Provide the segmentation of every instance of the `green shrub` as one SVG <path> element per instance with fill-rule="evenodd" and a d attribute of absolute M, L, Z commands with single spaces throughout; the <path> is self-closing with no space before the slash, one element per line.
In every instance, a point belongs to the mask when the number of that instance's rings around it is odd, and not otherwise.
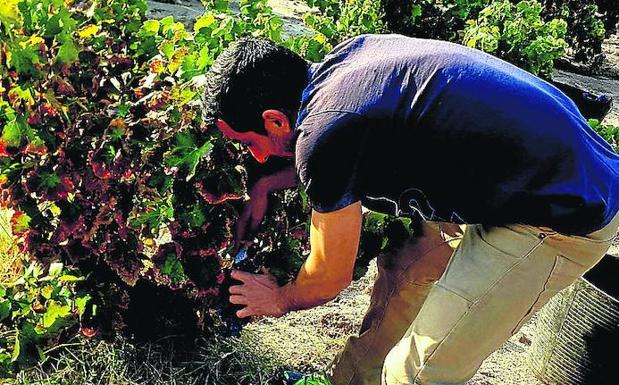
<path fill-rule="evenodd" d="M 113 0 L 86 4 L 52 0 L 13 0 L 0 12 L 0 191 L 1 202 L 13 210 L 12 233 L 19 240 L 20 250 L 46 266 L 58 261 L 76 269 L 87 279 L 79 283 L 99 309 L 89 322 L 107 336 L 126 329 L 144 340 L 172 333 L 190 336 L 205 330 L 224 333 L 237 333 L 240 325 L 228 300 L 229 272 L 233 264 L 232 228 L 242 208 L 248 181 L 260 177 L 260 169 L 241 146 L 223 139 L 217 130 L 205 126 L 202 120 L 201 85 L 212 62 L 230 43 L 244 35 L 263 36 L 288 46 L 307 57 L 320 59 L 330 46 L 320 32 L 288 39 L 282 35 L 282 22 L 262 0 L 241 0 L 237 15 L 224 0 L 205 1 L 207 8 L 189 31 L 171 17 L 146 21 L 144 0 Z M 245 269 L 256 271 L 267 266 L 282 283 L 293 278 L 307 255 L 308 215 L 309 207 L 302 191 L 290 190 L 273 196 L 267 216 L 254 237 Z M 376 15 L 369 2 L 350 2 L 337 22 L 362 24 L 350 30 L 362 32 L 372 28 Z M 361 248 L 360 261 L 372 257 Z"/>
<path fill-rule="evenodd" d="M 380 2 L 369 0 L 346 0 L 339 2 L 335 0 L 320 1 L 308 0 L 309 6 L 317 6 L 322 14 L 316 15 L 309 13 L 304 16 L 304 22 L 313 30 L 325 36 L 329 43 L 332 45 L 336 44 L 348 38 L 367 33 L 380 33 L 386 31 L 383 21 L 383 13 Z"/>
<path fill-rule="evenodd" d="M 513 63 L 534 73 L 547 77 L 551 76 L 554 61 L 562 56 L 566 49 L 566 43 L 564 39 L 567 27 L 566 22 L 560 19 L 545 21 L 541 18 L 541 5 L 535 1 L 522 1 L 515 5 L 507 1 L 497 1 L 480 11 L 477 20 L 468 20 L 464 33 L 463 44 L 491 53 Z"/>
<path fill-rule="evenodd" d="M 546 20 L 553 18 L 561 18 L 567 21 L 567 27 L 566 41 L 568 42 L 569 52 L 575 61 L 588 64 L 598 65 L 603 61 L 602 46 L 605 36 L 605 30 L 604 19 L 599 13 L 598 6 L 594 0 L 543 0 L 543 15 Z"/>
<path fill-rule="evenodd" d="M 46 271 L 38 262 L 24 261 L 24 272 L 16 281 L 0 286 L 0 377 L 10 376 L 17 370 L 46 359 L 45 349 L 57 343 L 61 336 L 78 324 L 90 301 L 90 295 L 76 290 L 76 283 L 84 279 L 76 275 L 60 263 L 52 263 Z"/>
<path fill-rule="evenodd" d="M 13 233 L 19 238 L 22 251 L 44 262 L 59 261 L 79 267 L 88 280 L 84 283 L 103 310 L 97 316 L 104 330 L 110 331 L 127 324 L 127 312 L 139 316 L 134 307 L 156 296 L 183 309 L 197 309 L 193 314 L 163 308 L 141 313 L 177 332 L 210 326 L 218 308 L 224 318 L 232 316 L 224 292 L 219 293 L 231 264 L 232 228 L 242 204 L 247 176 L 245 161 L 248 157 L 237 145 L 224 141 L 218 133 L 202 125 L 199 81 L 214 59 L 229 43 L 246 34 L 260 35 L 281 42 L 281 20 L 273 16 L 265 1 L 240 1 L 240 15 L 233 15 L 226 2 L 208 3 L 211 7 L 196 22 L 191 32 L 168 16 L 161 20 L 146 20 L 144 1 L 111 1 L 85 8 L 58 0 L 16 0 L 10 14 L 4 9 L 0 29 L 4 55 L 0 58 L 1 92 L 0 99 L 0 169 L 2 194 L 10 197 L 8 204 L 14 210 Z M 288 242 L 288 229 L 306 220 L 307 214 L 296 199 L 279 196 L 251 253 L 267 257 L 276 251 L 291 258 L 271 258 L 265 264 L 281 272 L 280 279 L 289 280 L 304 257 L 305 244 Z M 142 290 L 147 281 L 159 286 L 159 291 Z"/>
<path fill-rule="evenodd" d="M 464 28 L 466 20 L 476 17 L 479 11 L 492 0 L 406 0 L 402 1 L 396 0 L 381 0 L 385 11 L 385 21 L 389 31 L 415 37 L 438 39 L 459 42 L 461 38 L 459 32 Z"/>
<path fill-rule="evenodd" d="M 589 125 L 608 142 L 611 144 L 615 151 L 619 152 L 619 126 L 603 124 L 597 119 L 589 119 Z"/>

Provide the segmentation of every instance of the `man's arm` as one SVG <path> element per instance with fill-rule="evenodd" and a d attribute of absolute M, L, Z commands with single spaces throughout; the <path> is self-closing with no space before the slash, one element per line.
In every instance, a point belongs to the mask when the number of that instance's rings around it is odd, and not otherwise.
<path fill-rule="evenodd" d="M 312 212 L 310 239 L 311 252 L 295 280 L 280 288 L 271 275 L 257 275 L 233 270 L 232 278 L 242 281 L 243 285 L 232 286 L 230 290 L 232 303 L 247 306 L 236 313 L 240 318 L 257 315 L 281 316 L 289 311 L 314 307 L 325 303 L 332 299 L 342 290 L 350 284 L 359 242 L 362 220 L 361 203 L 357 202 L 342 209 L 330 213 L 322 214 L 316 211 Z"/>
<path fill-rule="evenodd" d="M 262 177 L 256 182 L 249 193 L 250 198 L 236 224 L 235 231 L 235 241 L 238 248 L 242 242 L 246 241 L 246 237 L 254 231 L 259 226 L 262 221 L 267 209 L 268 196 L 271 192 L 278 191 L 283 189 L 295 187 L 298 183 L 294 166 L 290 166 L 273 174 Z"/>

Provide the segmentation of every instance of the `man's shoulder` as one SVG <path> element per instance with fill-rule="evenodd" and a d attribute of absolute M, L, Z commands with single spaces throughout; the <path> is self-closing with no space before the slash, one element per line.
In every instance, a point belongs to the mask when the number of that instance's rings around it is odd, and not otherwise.
<path fill-rule="evenodd" d="M 347 135 L 354 135 L 354 130 L 358 131 L 364 119 L 363 115 L 357 112 L 353 111 L 333 109 L 323 109 L 325 110 L 314 111 L 299 119 L 296 128 L 297 135 L 296 146 L 296 150 L 297 156 L 308 156 L 311 151 L 320 143 L 326 140 L 332 141 L 337 140 L 345 141 Z"/>

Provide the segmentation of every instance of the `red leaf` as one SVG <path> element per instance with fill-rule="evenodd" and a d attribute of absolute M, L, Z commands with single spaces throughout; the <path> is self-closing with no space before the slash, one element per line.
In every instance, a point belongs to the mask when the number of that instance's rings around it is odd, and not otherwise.
<path fill-rule="evenodd" d="M 93 161 L 91 165 L 94 175 L 99 178 L 104 180 L 109 179 L 112 177 L 112 173 L 108 170 L 102 162 L 97 162 Z"/>
<path fill-rule="evenodd" d="M 197 187 L 200 194 L 205 201 L 210 204 L 214 205 L 222 203 L 228 200 L 237 200 L 243 197 L 241 194 L 231 193 L 224 193 L 218 196 L 207 191 L 202 183 L 196 183 L 195 187 Z"/>
<path fill-rule="evenodd" d="M 37 125 L 41 123 L 42 122 L 40 113 L 38 112 L 31 112 L 28 118 L 27 119 L 27 123 L 30 125 Z"/>
<path fill-rule="evenodd" d="M 10 157 L 11 155 L 8 151 L 7 149 L 6 142 L 2 140 L 0 140 L 0 157 Z"/>
<path fill-rule="evenodd" d="M 45 116 L 55 117 L 59 115 L 59 111 L 53 106 L 49 103 L 48 102 L 41 104 L 41 110 Z"/>
<path fill-rule="evenodd" d="M 80 333 L 86 337 L 90 338 L 94 337 L 97 333 L 97 330 L 93 328 L 86 327 L 82 327 L 81 329 L 80 327 Z"/>
<path fill-rule="evenodd" d="M 29 228 L 30 217 L 22 211 L 18 210 L 13 213 L 11 220 L 12 230 L 13 234 L 18 236 L 22 235 L 28 231 L 30 227 Z"/>
<path fill-rule="evenodd" d="M 48 150 L 46 146 L 43 144 L 35 144 L 29 143 L 24 150 L 24 153 L 28 154 L 39 155 L 41 156 L 47 154 Z"/>

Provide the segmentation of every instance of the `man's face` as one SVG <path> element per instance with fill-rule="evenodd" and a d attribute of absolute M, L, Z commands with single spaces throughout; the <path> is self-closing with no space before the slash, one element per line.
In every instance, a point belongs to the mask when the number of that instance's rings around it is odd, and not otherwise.
<path fill-rule="evenodd" d="M 270 132 L 269 127 L 265 127 L 267 131 L 267 135 L 262 135 L 252 131 L 244 132 L 239 132 L 235 130 L 223 120 L 219 120 L 215 123 L 218 128 L 226 138 L 236 141 L 246 146 L 254 158 L 260 163 L 265 163 L 270 155 L 285 157 L 292 157 L 291 153 L 287 151 L 287 146 L 289 139 L 286 135 L 282 136 L 279 132 Z"/>
<path fill-rule="evenodd" d="M 263 163 L 267 160 L 271 153 L 270 149 L 271 145 L 269 138 L 265 135 L 261 135 L 251 131 L 245 132 L 240 132 L 236 131 L 223 120 L 218 120 L 216 124 L 219 129 L 226 138 L 236 141 L 246 146 L 252 155 L 258 162 Z"/>

